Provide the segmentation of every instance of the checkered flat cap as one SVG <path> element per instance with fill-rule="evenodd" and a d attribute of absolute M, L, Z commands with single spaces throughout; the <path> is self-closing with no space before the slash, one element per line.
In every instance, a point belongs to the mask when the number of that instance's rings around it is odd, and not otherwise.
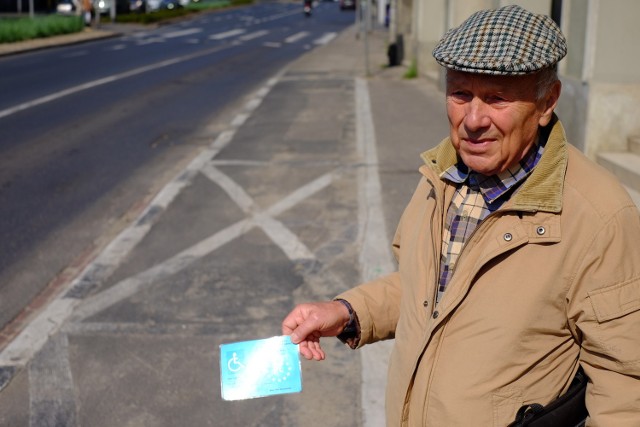
<path fill-rule="evenodd" d="M 566 41 L 560 29 L 552 19 L 545 15 L 536 15 L 516 5 L 512 5 L 493 10 L 485 10 L 474 13 L 462 25 L 447 32 L 434 49 L 433 55 L 439 64 L 450 69 L 467 72 L 500 75 L 520 75 L 532 73 L 555 64 L 565 56 L 567 51 Z"/>

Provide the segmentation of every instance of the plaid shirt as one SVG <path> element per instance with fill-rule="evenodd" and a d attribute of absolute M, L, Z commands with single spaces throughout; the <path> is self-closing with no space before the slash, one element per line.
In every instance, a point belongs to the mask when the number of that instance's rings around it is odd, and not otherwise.
<path fill-rule="evenodd" d="M 458 187 L 448 208 L 446 216 L 442 244 L 442 253 L 440 263 L 440 274 L 438 292 L 436 298 L 436 304 L 440 301 L 445 290 L 455 270 L 455 265 L 466 242 L 480 223 L 490 214 L 495 211 L 507 201 L 512 193 L 526 178 L 533 170 L 544 150 L 544 144 L 539 144 L 532 149 L 520 162 L 509 169 L 497 175 L 485 176 L 469 170 L 461 161 L 449 168 L 440 175 L 441 179 L 449 181 Z"/>

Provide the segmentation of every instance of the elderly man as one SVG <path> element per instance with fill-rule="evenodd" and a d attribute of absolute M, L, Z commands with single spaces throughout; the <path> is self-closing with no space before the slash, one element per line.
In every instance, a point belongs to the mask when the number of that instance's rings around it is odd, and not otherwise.
<path fill-rule="evenodd" d="M 587 426 L 640 426 L 640 216 L 636 207 L 616 180 L 567 143 L 561 123 L 554 113 L 561 90 L 555 65 L 566 53 L 566 41 L 551 18 L 532 14 L 516 5 L 475 13 L 457 29 L 449 30 L 433 51 L 435 59 L 446 68 L 446 103 L 451 135 L 434 149 L 423 154 L 422 178 L 402 217 L 393 244 L 399 271 L 344 292 L 333 301 L 298 305 L 283 321 L 283 332 L 300 344 L 301 355 L 309 359 L 324 359 L 319 337 L 337 336 L 354 348 L 381 340 L 396 338 L 389 368 L 386 404 L 387 426 L 507 426 L 522 406 L 531 403 L 546 405 L 565 393 L 580 366 L 589 378 L 585 400 L 589 415 Z"/>

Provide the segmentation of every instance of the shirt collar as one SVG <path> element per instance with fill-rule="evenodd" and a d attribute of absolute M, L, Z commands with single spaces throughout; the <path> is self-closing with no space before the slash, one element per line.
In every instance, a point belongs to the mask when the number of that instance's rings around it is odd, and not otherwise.
<path fill-rule="evenodd" d="M 499 174 L 487 176 L 478 173 L 471 170 L 460 160 L 440 174 L 440 179 L 445 179 L 454 183 L 462 183 L 467 182 L 469 187 L 479 189 L 486 203 L 490 205 L 500 198 L 522 181 L 532 172 L 541 157 L 544 150 L 544 143 L 536 142 L 522 160 L 510 168 Z"/>

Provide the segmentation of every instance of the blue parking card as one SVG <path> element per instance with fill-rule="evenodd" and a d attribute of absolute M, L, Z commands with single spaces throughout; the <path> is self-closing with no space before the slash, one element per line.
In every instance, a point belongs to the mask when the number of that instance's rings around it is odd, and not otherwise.
<path fill-rule="evenodd" d="M 302 388 L 301 368 L 298 345 L 292 343 L 289 336 L 277 336 L 272 338 L 224 344 L 220 345 L 220 366 L 222 399 L 227 400 L 241 400 L 283 394 L 300 392 Z"/>

